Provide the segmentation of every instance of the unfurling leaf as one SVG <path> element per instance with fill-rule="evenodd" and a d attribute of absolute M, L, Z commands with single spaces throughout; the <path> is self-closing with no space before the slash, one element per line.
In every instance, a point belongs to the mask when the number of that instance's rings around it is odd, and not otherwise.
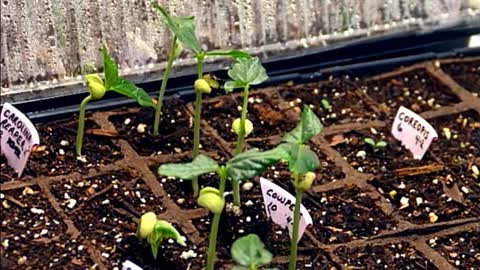
<path fill-rule="evenodd" d="M 306 142 L 309 140 L 321 130 L 322 126 L 319 119 L 315 114 L 308 106 L 304 105 L 301 112 L 300 119 L 297 125 L 294 129 L 283 136 L 282 141 L 285 142 L 299 143 L 301 144 Z"/>
<path fill-rule="evenodd" d="M 104 45 L 100 49 L 102 57 L 103 69 L 104 77 L 104 85 L 107 91 L 112 90 L 131 99 L 136 101 L 140 105 L 144 107 L 150 107 L 155 109 L 156 105 L 144 90 L 138 87 L 131 83 L 127 80 L 118 76 L 117 68 L 108 54 Z"/>
<path fill-rule="evenodd" d="M 208 157 L 203 155 L 198 155 L 192 162 L 184 163 L 175 163 L 164 164 L 159 167 L 158 172 L 159 175 L 173 177 L 190 180 L 203 174 L 216 171 L 218 168 L 218 164 L 212 159 Z"/>
<path fill-rule="evenodd" d="M 270 263 L 272 259 L 272 255 L 269 251 L 265 249 L 264 245 L 256 234 L 250 234 L 236 240 L 232 245 L 231 250 L 232 259 L 238 264 L 242 266 L 253 266 L 256 270 L 256 267 L 260 267 Z"/>
<path fill-rule="evenodd" d="M 195 30 L 193 21 L 193 17 L 170 17 L 165 10 L 156 3 L 152 3 L 152 5 L 155 9 L 166 27 L 178 40 L 183 47 L 191 51 L 195 54 L 200 54 L 201 50 L 199 43 L 195 35 Z"/>
<path fill-rule="evenodd" d="M 268 79 L 268 76 L 264 68 L 261 64 L 258 58 L 239 58 L 234 62 L 228 72 L 229 77 L 239 85 L 245 86 L 250 85 L 256 85 L 261 83 Z"/>
<path fill-rule="evenodd" d="M 144 107 L 150 107 L 155 109 L 156 107 L 155 103 L 152 100 L 148 94 L 142 89 L 136 86 L 125 79 L 123 78 L 119 78 L 116 83 L 110 87 L 110 90 L 112 90 L 118 93 L 128 97 L 133 100 L 134 100 L 140 105 Z"/>
<path fill-rule="evenodd" d="M 118 73 L 116 65 L 114 63 L 108 54 L 107 50 L 105 46 L 102 46 L 100 49 L 102 62 L 104 77 L 104 81 L 105 79 L 104 85 L 107 90 L 110 90 L 110 87 L 116 83 L 118 79 Z"/>

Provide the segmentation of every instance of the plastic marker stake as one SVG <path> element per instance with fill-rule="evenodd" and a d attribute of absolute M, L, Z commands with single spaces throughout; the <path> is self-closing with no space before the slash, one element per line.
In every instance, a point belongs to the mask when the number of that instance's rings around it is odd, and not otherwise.
<path fill-rule="evenodd" d="M 6 157 L 8 165 L 10 165 L 17 173 L 19 177 L 20 177 L 24 169 L 33 146 L 39 144 L 39 136 L 35 127 L 25 115 L 9 103 L 4 103 L 0 116 L 0 133 L 1 153 Z"/>
<path fill-rule="evenodd" d="M 398 140 L 413 154 L 414 158 L 420 160 L 426 152 L 432 141 L 439 137 L 434 128 L 425 120 L 417 114 L 406 108 L 401 106 L 396 114 L 391 131 L 393 136 Z"/>
<path fill-rule="evenodd" d="M 262 177 L 261 176 L 260 180 L 265 209 L 267 216 L 271 218 L 273 222 L 283 227 L 288 227 L 291 237 L 292 235 L 293 216 L 295 203 L 295 197 L 285 190 L 272 182 Z M 304 206 L 301 204 L 297 243 L 300 240 L 307 226 L 313 224 L 312 218 Z"/>
<path fill-rule="evenodd" d="M 142 270 L 144 269 L 140 267 L 134 263 L 128 260 L 125 260 L 127 261 L 123 262 L 122 266 L 122 270 Z"/>

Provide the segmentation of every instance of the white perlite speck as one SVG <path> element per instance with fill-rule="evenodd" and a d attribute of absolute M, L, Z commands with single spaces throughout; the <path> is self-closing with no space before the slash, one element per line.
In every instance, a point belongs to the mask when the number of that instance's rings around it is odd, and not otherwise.
<path fill-rule="evenodd" d="M 253 185 L 253 183 L 251 182 L 246 182 L 242 185 L 242 189 L 246 191 L 248 191 L 252 189 Z"/>
<path fill-rule="evenodd" d="M 142 123 L 140 123 L 137 127 L 137 132 L 140 133 L 145 133 L 147 125 Z"/>
<path fill-rule="evenodd" d="M 184 250 L 180 256 L 181 259 L 183 259 L 196 258 L 197 257 L 197 253 L 196 252 L 192 250 L 188 250 L 186 253 Z"/>
<path fill-rule="evenodd" d="M 68 202 L 67 207 L 71 209 L 74 208 L 77 202 L 75 199 L 72 199 L 68 200 Z"/>
<path fill-rule="evenodd" d="M 409 205 L 409 198 L 405 197 L 402 197 L 400 200 L 401 207 L 398 209 L 403 209 L 408 207 Z"/>
<path fill-rule="evenodd" d="M 44 210 L 36 208 L 31 208 L 30 211 L 34 214 L 44 214 L 45 212 Z"/>

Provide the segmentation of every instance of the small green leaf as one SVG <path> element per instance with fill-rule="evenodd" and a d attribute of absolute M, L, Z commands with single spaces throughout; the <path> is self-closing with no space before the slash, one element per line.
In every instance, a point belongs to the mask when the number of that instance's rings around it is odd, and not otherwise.
<path fill-rule="evenodd" d="M 104 81 L 105 89 L 110 90 L 112 85 L 115 85 L 118 79 L 119 79 L 118 74 L 117 68 L 116 66 L 108 54 L 108 53 L 105 46 L 102 46 L 100 49 L 103 68 L 104 77 L 105 83 Z"/>
<path fill-rule="evenodd" d="M 319 161 L 318 157 L 315 152 L 314 152 L 307 146 L 302 144 L 294 143 L 283 143 L 276 147 L 282 149 L 289 154 L 285 160 L 287 161 L 289 170 L 292 173 L 298 175 L 302 175 L 315 170 L 319 166 Z"/>
<path fill-rule="evenodd" d="M 123 78 L 119 78 L 116 82 L 115 84 L 110 86 L 110 90 L 112 90 L 118 93 L 128 97 L 133 100 L 134 100 L 140 105 L 144 107 L 150 107 L 155 109 L 156 107 L 155 103 L 154 103 L 149 95 L 142 89 L 129 82 L 129 81 Z"/>
<path fill-rule="evenodd" d="M 256 85 L 261 83 L 268 79 L 268 76 L 264 68 L 259 61 L 259 59 L 255 57 L 256 58 L 240 58 L 235 61 L 232 65 L 228 71 L 228 75 L 233 81 L 237 81 L 241 85 Z"/>
<path fill-rule="evenodd" d="M 186 246 L 185 242 L 184 242 L 182 237 L 178 231 L 169 223 L 163 220 L 158 220 L 155 225 L 153 232 L 147 237 L 147 242 L 150 243 L 152 253 L 155 259 L 157 256 L 158 246 L 162 240 L 167 238 L 175 240 L 179 245 Z"/>
<path fill-rule="evenodd" d="M 234 90 L 235 89 L 239 88 L 243 88 L 244 86 L 241 82 L 235 81 L 227 81 L 224 85 L 225 92 L 228 93 Z"/>
<path fill-rule="evenodd" d="M 235 265 L 235 266 L 232 267 L 232 270 L 249 270 L 249 268 L 248 267 Z"/>
<path fill-rule="evenodd" d="M 315 114 L 308 106 L 304 105 L 301 112 L 300 119 L 295 128 L 283 136 L 282 141 L 285 142 L 304 143 L 319 132 L 320 132 L 322 126 L 319 119 Z"/>
<path fill-rule="evenodd" d="M 232 245 L 231 250 L 231 254 L 234 261 L 242 266 L 250 266 L 259 267 L 270 263 L 272 259 L 272 255 L 269 251 L 265 249 L 264 245 L 256 234 L 250 234 L 236 240 Z"/>
<path fill-rule="evenodd" d="M 240 182 L 244 180 L 249 179 L 259 174 L 269 166 L 274 163 L 282 159 L 287 159 L 287 154 L 284 149 L 278 148 L 262 152 L 254 148 L 239 154 L 227 162 L 225 172 L 229 179 L 235 182 Z"/>
<path fill-rule="evenodd" d="M 327 99 L 322 99 L 321 101 L 321 105 L 325 110 L 329 110 L 331 107 Z"/>
<path fill-rule="evenodd" d="M 196 177 L 203 174 L 211 172 L 215 172 L 218 168 L 218 164 L 212 159 L 208 157 L 203 155 L 198 155 L 192 162 L 186 163 L 175 163 L 164 164 L 159 167 L 158 172 L 159 175 L 191 180 Z"/>
<path fill-rule="evenodd" d="M 183 47 L 190 50 L 195 54 L 200 54 L 201 50 L 199 43 L 195 35 L 195 31 L 193 21 L 193 17 L 176 17 L 174 19 L 168 15 L 164 9 L 160 7 L 157 3 L 152 3 L 152 5 L 155 9 L 168 30 L 176 37 Z"/>
<path fill-rule="evenodd" d="M 376 147 L 386 147 L 387 145 L 388 144 L 384 141 L 379 141 L 376 143 Z"/>
<path fill-rule="evenodd" d="M 204 53 L 205 56 L 225 56 L 230 57 L 235 59 L 246 58 L 250 58 L 250 55 L 240 50 L 230 49 L 232 50 L 213 50 L 205 52 Z"/>
<path fill-rule="evenodd" d="M 363 141 L 367 144 L 373 147 L 377 146 L 376 145 L 375 141 L 373 139 L 369 138 L 364 138 Z"/>

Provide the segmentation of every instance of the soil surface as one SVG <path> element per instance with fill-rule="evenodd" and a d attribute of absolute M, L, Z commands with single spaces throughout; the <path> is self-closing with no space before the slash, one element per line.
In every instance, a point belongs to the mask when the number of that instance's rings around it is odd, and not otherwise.
<path fill-rule="evenodd" d="M 295 126 L 302 105 L 306 104 L 316 113 L 325 127 L 307 144 L 318 155 L 321 165 L 316 171 L 317 177 L 310 191 L 303 193 L 302 202 L 314 221 L 299 242 L 297 269 L 480 269 L 480 130 L 479 57 L 421 63 L 368 78 L 333 77 L 325 81 L 294 84 L 290 82 L 251 91 L 248 101 L 248 118 L 254 123 L 254 130 L 247 138 L 244 148 L 270 149 L 280 142 L 281 135 Z M 83 150 L 86 160 L 76 159 L 73 148 L 77 124 L 75 116 L 61 121 L 37 124 L 42 143 L 33 153 L 22 176 L 18 178 L 1 157 L 0 175 L 1 269 L 120 269 L 127 259 L 146 269 L 202 269 L 205 260 L 211 217 L 206 210 L 199 208 L 192 196 L 191 181 L 161 177 L 155 172 L 161 163 L 190 161 L 192 140 L 192 104 L 176 99 L 168 99 L 163 106 L 159 137 L 152 136 L 153 110 L 129 108 L 87 114 L 86 131 Z M 289 232 L 267 218 L 258 176 L 241 184 L 242 204 L 240 214 L 231 206 L 232 195 L 226 194 L 227 205 L 221 219 L 217 248 L 217 269 L 232 269 L 230 249 L 234 239 L 255 232 L 274 256 L 270 266 L 285 270 L 288 264 Z M 232 121 L 240 115 L 241 93 L 236 92 L 228 95 L 207 97 L 202 104 L 201 152 L 221 163 L 231 157 L 236 138 L 230 129 Z M 392 120 L 400 104 L 418 113 L 433 125 L 439 135 L 422 160 L 417 160 L 389 134 Z M 136 221 L 145 211 L 154 211 L 160 219 L 171 222 L 186 239 L 186 248 L 165 239 L 160 245 L 157 260 L 152 257 L 149 246 L 135 238 Z M 280 162 L 268 168 L 261 176 L 292 192 L 286 165 Z M 217 186 L 219 178 L 213 174 L 199 177 L 200 186 Z M 364 142 L 365 138 L 386 142 L 386 146 L 375 149 Z M 231 191 L 231 184 L 227 183 L 226 191 Z"/>

